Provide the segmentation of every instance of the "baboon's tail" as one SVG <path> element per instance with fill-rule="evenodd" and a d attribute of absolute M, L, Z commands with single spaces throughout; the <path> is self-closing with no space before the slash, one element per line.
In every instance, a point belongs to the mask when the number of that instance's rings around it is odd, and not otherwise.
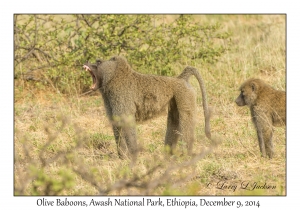
<path fill-rule="evenodd" d="M 211 139 L 210 124 L 210 118 L 211 116 L 207 102 L 207 98 L 205 86 L 202 78 L 199 72 L 196 68 L 189 66 L 184 69 L 184 71 L 177 77 L 180 78 L 181 78 L 189 82 L 189 79 L 191 75 L 194 75 L 198 81 L 201 89 L 202 95 L 202 100 L 204 113 L 205 119 L 205 133 L 207 137 L 207 138 Z"/>

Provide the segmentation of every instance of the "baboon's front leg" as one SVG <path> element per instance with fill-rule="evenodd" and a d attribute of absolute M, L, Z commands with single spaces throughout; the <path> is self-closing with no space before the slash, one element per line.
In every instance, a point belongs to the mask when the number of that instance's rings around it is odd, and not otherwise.
<path fill-rule="evenodd" d="M 255 125 L 257 132 L 258 139 L 259 143 L 260 150 L 263 157 L 269 156 L 267 157 L 272 158 L 274 153 L 273 148 L 273 144 L 272 140 L 273 132 L 272 123 L 266 115 L 265 113 L 261 112 L 260 113 L 256 113 L 256 114 L 253 121 Z"/>
<path fill-rule="evenodd" d="M 131 158 L 135 156 L 137 152 L 136 132 L 135 128 L 123 127 L 114 125 L 113 128 L 113 130 L 117 146 L 117 148 L 118 154 L 121 159 L 127 158 Z"/>
<path fill-rule="evenodd" d="M 262 132 L 262 130 L 261 129 L 257 129 L 257 133 L 259 146 L 262 157 L 266 157 L 266 152 L 264 138 Z"/>
<path fill-rule="evenodd" d="M 273 131 L 272 127 L 266 126 L 263 130 L 263 139 L 264 139 L 266 155 L 270 158 L 273 158 L 274 152 L 272 137 L 273 137 Z"/>
<path fill-rule="evenodd" d="M 126 143 L 126 139 L 125 141 L 124 135 L 122 131 L 122 128 L 115 125 L 113 125 L 113 130 L 117 147 L 118 154 L 121 159 L 123 159 L 127 157 L 128 157 L 128 149 Z"/>
<path fill-rule="evenodd" d="M 131 157 L 131 158 L 135 158 L 138 152 L 137 143 L 136 132 L 136 128 L 135 126 L 133 127 L 127 127 L 123 128 L 124 133 L 125 137 L 126 144 Z"/>

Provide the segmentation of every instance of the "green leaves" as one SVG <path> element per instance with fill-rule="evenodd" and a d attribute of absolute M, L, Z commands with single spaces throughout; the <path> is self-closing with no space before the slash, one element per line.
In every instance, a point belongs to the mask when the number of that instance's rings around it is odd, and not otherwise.
<path fill-rule="evenodd" d="M 53 68 L 59 68 L 59 75 L 55 75 L 56 80 L 52 81 L 54 85 L 60 92 L 65 93 L 80 92 L 87 88 L 86 84 L 90 84 L 89 74 L 82 78 L 79 73 L 69 77 L 69 70 L 79 71 L 82 64 L 88 60 L 92 62 L 99 58 L 107 59 L 114 55 L 119 54 L 125 55 L 132 67 L 140 72 L 171 76 L 177 73 L 170 67 L 177 64 L 184 65 L 191 62 L 204 63 L 216 63 L 221 55 L 229 49 L 226 44 L 230 37 L 230 33 L 222 30 L 222 26 L 218 23 L 214 24 L 202 23 L 200 16 L 195 20 L 193 15 L 72 15 L 15 15 L 15 68 L 22 63 L 23 71 L 30 71 L 36 69 L 43 69 L 48 78 L 54 78 L 47 69 Z M 69 83 L 78 85 L 71 89 L 64 86 Z M 65 82 L 60 82 L 63 76 Z"/>
<path fill-rule="evenodd" d="M 70 189 L 75 186 L 74 185 L 74 174 L 68 169 L 60 169 L 57 173 L 56 175 L 47 174 L 42 167 L 41 169 L 40 169 L 35 166 L 31 165 L 30 169 L 31 173 L 31 176 L 35 178 L 33 182 L 33 186 L 31 191 L 31 195 L 58 195 L 62 194 L 62 191 Z"/>

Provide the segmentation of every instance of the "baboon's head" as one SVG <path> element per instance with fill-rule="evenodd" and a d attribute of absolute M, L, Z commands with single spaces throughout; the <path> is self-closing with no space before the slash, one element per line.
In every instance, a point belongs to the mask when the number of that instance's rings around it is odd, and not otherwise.
<path fill-rule="evenodd" d="M 99 89 L 101 86 L 101 77 L 100 73 L 98 69 L 103 61 L 103 60 L 98 59 L 95 64 L 94 64 L 87 62 L 87 63 L 83 65 L 83 68 L 91 74 L 93 83 L 91 87 L 89 87 L 93 90 Z"/>
<path fill-rule="evenodd" d="M 114 56 L 109 60 L 103 61 L 105 60 L 98 59 L 94 64 L 87 62 L 87 63 L 83 65 L 83 68 L 91 74 L 93 83 L 91 87 L 91 89 L 95 90 L 100 88 L 104 85 L 108 83 L 111 79 L 118 75 L 123 75 L 123 76 L 131 72 L 131 69 L 125 58 L 121 56 Z"/>
<path fill-rule="evenodd" d="M 250 106 L 255 105 L 258 95 L 260 87 L 261 82 L 262 84 L 261 80 L 252 78 L 247 80 L 240 86 L 239 91 L 240 89 L 240 94 L 235 101 L 238 106 L 246 106 L 244 105 Z"/>

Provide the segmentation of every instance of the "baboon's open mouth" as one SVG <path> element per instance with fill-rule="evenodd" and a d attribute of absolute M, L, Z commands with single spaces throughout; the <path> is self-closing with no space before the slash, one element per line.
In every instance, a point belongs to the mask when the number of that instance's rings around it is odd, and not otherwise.
<path fill-rule="evenodd" d="M 93 81 L 93 83 L 90 88 L 94 90 L 95 90 L 96 86 L 96 78 L 94 74 L 88 65 L 83 65 L 83 69 L 84 67 L 85 71 L 87 71 L 91 74 Z"/>

